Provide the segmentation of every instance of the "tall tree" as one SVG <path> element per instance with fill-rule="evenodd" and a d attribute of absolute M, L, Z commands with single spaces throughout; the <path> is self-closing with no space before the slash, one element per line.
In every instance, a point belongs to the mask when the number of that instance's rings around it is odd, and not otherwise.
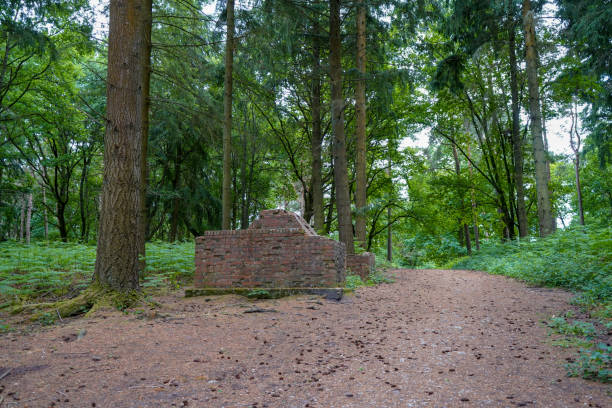
<path fill-rule="evenodd" d="M 233 81 L 233 61 L 234 39 L 234 0 L 227 0 L 226 9 L 226 21 L 227 27 L 226 32 L 225 55 L 224 103 L 223 151 L 223 170 L 222 193 L 222 229 L 226 230 L 230 229 L 232 200 L 231 197 L 231 166 L 232 168 L 231 156 L 232 107 Z"/>
<path fill-rule="evenodd" d="M 341 59 L 342 47 L 340 34 L 341 24 L 340 12 L 341 0 L 330 0 L 330 67 L 331 101 L 333 143 L 334 169 L 334 178 L 336 193 L 336 205 L 338 217 L 339 240 L 345 244 L 348 255 L 354 253 L 353 229 L 352 227 L 347 163 L 346 142 L 344 125 L 344 112 L 345 104 L 342 86 L 342 72 Z"/>
<path fill-rule="evenodd" d="M 356 67 L 358 72 L 358 78 L 355 85 L 356 135 L 356 154 L 355 163 L 356 179 L 355 194 L 356 214 L 355 233 L 358 244 L 365 247 L 366 233 L 367 182 L 366 175 L 366 108 L 365 89 L 366 59 L 366 9 L 364 0 L 360 0 L 357 5 L 356 31 L 357 35 Z"/>
<path fill-rule="evenodd" d="M 552 207 L 548 182 L 547 158 L 542 135 L 542 118 L 539 85 L 537 69 L 538 62 L 536 40 L 534 12 L 531 8 L 531 0 L 523 0 L 522 7 L 523 25 L 525 40 L 525 50 L 526 70 L 528 83 L 530 123 L 535 166 L 536 189 L 539 230 L 540 236 L 546 236 L 553 232 L 555 219 L 552 213 Z"/>
<path fill-rule="evenodd" d="M 580 225 L 585 225 L 582 194 L 580 179 L 580 160 L 581 136 L 579 131 L 578 110 L 576 101 L 574 100 L 572 105 L 570 114 L 571 118 L 570 137 L 570 145 L 574 155 L 575 179 L 577 197 L 579 220 Z"/>
<path fill-rule="evenodd" d="M 311 154 L 312 158 L 312 174 L 311 178 L 312 200 L 314 227 L 316 231 L 322 231 L 324 226 L 323 199 L 322 170 L 322 145 L 323 135 L 322 131 L 321 102 L 321 76 L 322 72 L 321 67 L 321 44 L 320 25 L 317 19 L 313 25 L 313 63 L 311 104 L 312 108 Z"/>
<path fill-rule="evenodd" d="M 142 227 L 143 189 L 143 168 L 147 122 L 145 106 L 147 102 L 149 85 L 145 83 L 149 77 L 147 60 L 150 47 L 147 42 L 150 29 L 150 13 L 147 9 L 152 4 L 147 0 L 111 0 L 110 5 L 107 88 L 107 124 L 105 136 L 103 180 L 99 230 L 94 277 L 96 283 L 117 290 L 138 289 L 140 273 L 143 265 L 139 258 L 145 237 Z"/>
<path fill-rule="evenodd" d="M 516 55 L 516 32 L 512 13 L 510 19 L 508 37 L 508 48 L 510 71 L 511 104 L 512 118 L 512 127 L 511 131 L 513 151 L 514 176 L 514 180 L 516 191 L 516 198 L 518 226 L 520 238 L 526 237 L 528 233 L 528 226 L 527 213 L 525 203 L 525 191 L 523 179 L 524 166 L 523 149 L 523 139 L 520 133 L 520 107 L 518 77 L 518 65 Z"/>

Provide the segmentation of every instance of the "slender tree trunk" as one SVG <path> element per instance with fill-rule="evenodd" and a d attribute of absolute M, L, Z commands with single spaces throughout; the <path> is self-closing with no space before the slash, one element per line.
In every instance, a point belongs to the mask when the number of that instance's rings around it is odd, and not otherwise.
<path fill-rule="evenodd" d="M 223 171 L 222 194 L 222 229 L 226 230 L 230 229 L 232 204 L 231 193 L 231 170 L 232 166 L 231 157 L 232 106 L 233 86 L 233 61 L 234 39 L 234 0 L 227 0 L 226 10 L 227 22 L 225 53 L 225 69 L 224 92 L 224 118 L 223 141 Z"/>
<path fill-rule="evenodd" d="M 459 225 L 460 223 L 459 234 L 460 242 L 463 241 L 461 245 L 465 244 L 466 248 L 468 254 L 471 254 L 471 243 L 469 229 L 469 227 L 466 222 L 465 224 L 460 217 L 459 220 Z M 458 180 L 460 175 L 460 163 L 458 153 L 455 144 L 452 144 L 452 148 L 455 165 L 455 169 Z M 462 193 L 459 188 L 457 192 L 460 199 L 460 203 L 461 211 L 463 211 L 464 202 Z"/>
<path fill-rule="evenodd" d="M 574 161 L 575 167 L 575 173 L 576 185 L 577 195 L 578 207 L 579 219 L 580 225 L 585 225 L 583 206 L 583 202 L 581 190 L 580 175 L 580 160 L 579 153 L 576 153 Z"/>
<path fill-rule="evenodd" d="M 580 225 L 585 225 L 580 179 L 580 159 L 581 137 L 578 128 L 578 111 L 575 101 L 573 104 L 571 111 L 570 145 L 574 155 L 574 160 L 575 174 L 579 219 Z"/>
<path fill-rule="evenodd" d="M 517 213 L 519 236 L 522 238 L 528 236 L 528 222 L 525 201 L 525 194 L 523 178 L 523 166 L 524 166 L 522 138 L 520 134 L 520 105 L 518 87 L 518 65 L 516 55 L 516 33 L 514 27 L 511 27 L 509 34 L 509 49 L 510 71 L 511 98 L 512 114 L 512 135 L 514 176 L 517 198 Z"/>
<path fill-rule="evenodd" d="M 334 172 L 332 168 L 332 178 L 330 192 L 330 197 L 328 209 L 326 216 L 324 233 L 327 235 L 330 233 L 332 220 L 333 220 L 333 212 L 336 201 L 335 196 L 336 192 Z M 334 167 L 333 158 L 332 156 L 332 167 Z"/>
<path fill-rule="evenodd" d="M 320 31 L 320 27 L 317 22 L 314 26 L 313 55 L 314 63 L 312 85 L 312 122 L 311 145 L 312 167 L 312 176 L 311 181 L 312 199 L 314 222 L 314 228 L 317 232 L 321 232 L 324 227 L 323 195 L 322 176 L 322 139 L 323 137 L 321 129 L 321 66 L 320 55 L 321 43 L 319 35 Z"/>
<path fill-rule="evenodd" d="M 20 203 L 20 219 L 19 238 L 19 242 L 23 242 L 24 237 L 25 221 L 25 211 L 26 203 L 22 196 Z"/>
<path fill-rule="evenodd" d="M 247 127 L 245 124 L 242 134 L 242 156 L 240 166 L 240 229 L 246 229 L 244 220 L 248 217 L 246 209 L 247 207 L 246 199 L 247 179 L 248 150 L 247 131 Z M 247 116 L 245 111 L 245 113 L 245 119 Z"/>
<path fill-rule="evenodd" d="M 65 218 L 66 203 L 61 201 L 57 201 L 56 212 L 58 224 L 58 228 L 60 236 L 61 242 L 67 242 L 67 226 Z"/>
<path fill-rule="evenodd" d="M 346 144 L 344 128 L 344 99 L 342 93 L 341 39 L 340 34 L 340 6 L 341 0 L 330 0 L 330 63 L 332 127 L 334 138 L 333 148 L 334 154 L 334 167 L 336 194 L 336 203 L 338 218 L 339 239 L 346 245 L 347 254 L 354 254 L 354 249 L 348 178 Z"/>
<path fill-rule="evenodd" d="M 26 211 L 25 230 L 25 236 L 26 244 L 30 245 L 31 235 L 31 217 L 32 215 L 33 199 L 31 191 L 27 196 L 27 207 Z"/>
<path fill-rule="evenodd" d="M 355 160 L 356 176 L 355 198 L 356 210 L 356 221 L 355 225 L 356 239 L 360 246 L 365 247 L 366 235 L 367 180 L 366 175 L 367 146 L 366 135 L 366 102 L 365 98 L 366 52 L 366 9 L 364 0 L 360 0 L 357 5 L 357 20 L 356 24 L 357 38 L 356 66 L 359 76 L 355 85 L 356 134 L 356 156 Z"/>
<path fill-rule="evenodd" d="M 104 166 L 100 220 L 94 279 L 97 283 L 118 290 L 138 289 L 139 277 L 143 264 L 138 260 L 144 246 L 143 211 L 144 172 L 143 167 L 145 151 L 146 111 L 148 85 L 144 83 L 148 78 L 146 62 L 149 46 L 148 41 L 150 30 L 150 0 L 111 0 L 110 8 L 107 87 L 107 122 L 104 147 Z"/>
<path fill-rule="evenodd" d="M 393 257 L 392 256 L 392 228 L 391 224 L 392 214 L 391 206 L 389 205 L 387 209 L 387 237 L 386 241 L 387 247 L 387 261 L 391 262 Z M 390 152 L 389 150 L 388 164 L 386 171 L 388 176 L 391 180 L 391 168 L 392 164 Z M 390 150 L 390 142 L 389 144 L 389 148 Z"/>
<path fill-rule="evenodd" d="M 43 213 L 44 221 L 44 234 L 45 240 L 48 240 L 48 215 L 47 208 L 46 193 L 46 189 L 44 185 L 42 187 Z"/>
<path fill-rule="evenodd" d="M 534 17 L 530 0 L 523 0 L 523 4 L 522 13 L 525 37 L 526 59 L 526 70 L 528 79 L 529 99 L 529 106 L 531 125 L 532 140 L 534 152 L 535 169 L 536 177 L 536 187 L 539 229 L 540 236 L 547 236 L 554 230 L 554 218 L 552 214 L 552 207 L 548 184 L 548 176 L 546 152 L 544 148 L 542 133 L 542 117 L 540 103 L 540 98 L 537 68 L 536 41 Z"/>
<path fill-rule="evenodd" d="M 86 205 L 85 188 L 87 177 L 88 161 L 86 155 L 83 159 L 83 167 L 81 173 L 80 181 L 79 186 L 79 206 L 81 222 L 81 241 L 84 242 L 86 241 L 87 217 L 86 209 Z"/>
<path fill-rule="evenodd" d="M 477 205 L 475 197 L 475 192 L 473 184 L 473 170 L 472 166 L 471 161 L 468 161 L 470 179 L 471 187 L 471 203 L 473 222 L 474 238 L 476 250 L 480 250 L 479 233 L 478 221 L 477 210 Z M 468 155 L 472 155 L 471 154 L 470 148 L 468 144 Z"/>

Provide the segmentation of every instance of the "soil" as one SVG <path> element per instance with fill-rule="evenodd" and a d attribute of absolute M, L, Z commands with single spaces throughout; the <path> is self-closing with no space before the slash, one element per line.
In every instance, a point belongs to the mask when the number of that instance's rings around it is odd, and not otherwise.
<path fill-rule="evenodd" d="M 0 377 L 0 407 L 380 407 L 612 407 L 611 386 L 566 376 L 563 364 L 575 357 L 575 350 L 552 346 L 543 320 L 571 308 L 567 302 L 572 296 L 564 291 L 529 287 L 510 279 L 473 271 L 399 270 L 394 283 L 360 289 L 337 303 L 310 296 L 251 301 L 237 296 L 183 298 L 179 291 L 158 298 L 160 309 L 123 313 L 104 310 L 91 318 L 66 320 L 48 328 L 8 333 L 0 336 Z"/>

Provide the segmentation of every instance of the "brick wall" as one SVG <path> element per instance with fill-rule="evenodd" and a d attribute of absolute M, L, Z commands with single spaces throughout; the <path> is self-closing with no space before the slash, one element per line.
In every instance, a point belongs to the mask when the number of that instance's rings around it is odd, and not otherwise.
<path fill-rule="evenodd" d="M 346 262 L 347 268 L 350 272 L 352 274 L 360 276 L 363 281 L 365 281 L 370 273 L 374 272 L 375 266 L 375 255 L 372 253 L 366 252 L 361 254 L 347 255 Z"/>
<path fill-rule="evenodd" d="M 262 212 L 259 217 L 248 230 L 226 231 L 207 231 L 204 236 L 196 238 L 196 269 L 194 282 L 195 288 L 212 287 L 216 288 L 231 287 L 331 287 L 344 286 L 346 259 L 344 244 L 324 237 L 318 236 L 302 218 L 293 213 L 282 210 L 268 210 Z"/>

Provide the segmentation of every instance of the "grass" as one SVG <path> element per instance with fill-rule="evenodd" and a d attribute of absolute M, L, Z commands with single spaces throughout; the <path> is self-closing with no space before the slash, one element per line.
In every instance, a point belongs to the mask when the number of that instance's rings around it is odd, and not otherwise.
<path fill-rule="evenodd" d="M 77 243 L 39 242 L 28 245 L 11 242 L 2 242 L 0 246 L 0 308 L 37 299 L 59 299 L 72 297 L 89 285 L 94 270 L 96 247 Z M 176 244 L 155 242 L 147 244 L 147 266 L 141 281 L 142 287 L 179 287 L 183 279 L 192 276 L 194 269 L 194 243 L 180 243 Z"/>
<path fill-rule="evenodd" d="M 612 227 L 602 228 L 589 228 L 579 227 L 559 231 L 544 239 L 529 239 L 505 243 L 486 243 L 478 253 L 468 257 L 463 257 L 448 265 L 454 269 L 472 269 L 512 277 L 536 286 L 559 287 L 575 292 L 576 296 L 572 302 L 581 307 L 590 316 L 592 321 L 573 319 L 571 313 L 561 317 L 552 317 L 547 324 L 552 332 L 565 337 L 553 343 L 563 347 L 578 347 L 578 359 L 574 362 L 566 365 L 569 376 L 580 376 L 584 378 L 605 382 L 612 381 L 612 348 L 604 343 L 596 342 L 600 333 L 593 322 L 609 330 L 612 326 Z"/>

